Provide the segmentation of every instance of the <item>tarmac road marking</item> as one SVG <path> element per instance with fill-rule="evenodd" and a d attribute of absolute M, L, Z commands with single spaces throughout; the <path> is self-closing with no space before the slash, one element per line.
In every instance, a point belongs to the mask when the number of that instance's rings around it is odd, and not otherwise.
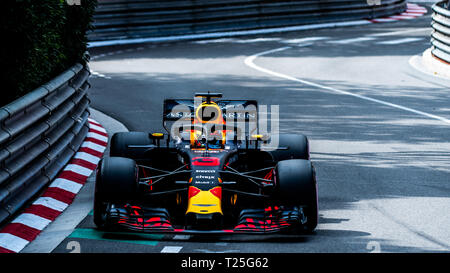
<path fill-rule="evenodd" d="M 431 27 L 426 27 L 428 28 L 420 28 L 409 30 L 405 30 L 390 32 L 377 33 L 368 35 L 366 36 L 392 36 L 404 34 L 409 33 L 425 31 L 430 31 L 431 34 Z"/>
<path fill-rule="evenodd" d="M 384 105 L 389 107 L 398 109 L 413 113 L 419 115 L 438 120 L 450 125 L 450 120 L 446 118 L 425 112 L 411 108 L 400 105 L 377 99 L 358 94 L 353 93 L 335 88 L 316 83 L 309 81 L 300 79 L 281 73 L 264 68 L 255 64 L 254 61 L 256 58 L 270 54 L 287 50 L 293 48 L 288 46 L 265 51 L 263 52 L 257 53 L 246 58 L 244 62 L 249 67 L 264 73 L 277 77 L 307 85 L 315 87 L 319 89 L 331 91 L 335 93 L 351 96 L 364 100 Z"/>
<path fill-rule="evenodd" d="M 369 20 L 370 22 L 377 23 L 389 22 L 393 22 L 398 21 L 398 19 L 390 18 L 376 18 L 378 19 L 373 19 Z"/>
<path fill-rule="evenodd" d="M 307 42 L 319 41 L 322 40 L 329 39 L 329 37 L 307 37 L 303 38 L 298 38 L 282 40 L 280 41 L 281 43 L 296 44 L 301 44 Z"/>
<path fill-rule="evenodd" d="M 386 41 L 377 42 L 376 44 L 387 45 L 398 45 L 398 44 L 414 42 L 419 41 L 424 39 L 422 38 L 401 38 L 403 39 L 399 39 Z"/>
<path fill-rule="evenodd" d="M 361 42 L 374 40 L 376 38 L 368 37 L 359 37 L 357 38 L 344 39 L 342 40 L 330 41 L 327 43 L 342 44 L 351 44 Z"/>
<path fill-rule="evenodd" d="M 189 240 L 191 236 L 189 235 L 181 234 L 177 234 L 179 235 L 176 235 L 172 238 L 175 240 Z"/>
<path fill-rule="evenodd" d="M 95 71 L 91 70 L 90 69 L 90 73 L 94 76 L 107 79 L 111 79 L 111 77 L 105 75 Z M 97 58 L 96 56 L 96 58 L 92 58 L 93 60 Z M 109 53 L 108 55 L 110 55 Z"/>
<path fill-rule="evenodd" d="M 137 244 L 156 246 L 159 242 L 158 240 L 162 239 L 165 236 L 161 234 L 145 234 L 129 232 L 107 232 L 94 229 L 86 228 L 78 228 L 73 231 L 67 238 L 75 238 L 84 239 L 97 240 L 117 242 Z"/>
<path fill-rule="evenodd" d="M 161 253 L 179 253 L 183 247 L 181 246 L 165 246 L 161 251 Z"/>
<path fill-rule="evenodd" d="M 219 250 L 215 251 L 217 250 L 201 249 L 197 249 L 193 250 L 196 252 L 207 253 L 238 253 L 241 251 L 239 250 Z"/>
<path fill-rule="evenodd" d="M 390 16 L 390 18 L 400 20 L 407 20 L 414 19 L 417 17 L 410 15 L 392 15 L 394 16 Z"/>

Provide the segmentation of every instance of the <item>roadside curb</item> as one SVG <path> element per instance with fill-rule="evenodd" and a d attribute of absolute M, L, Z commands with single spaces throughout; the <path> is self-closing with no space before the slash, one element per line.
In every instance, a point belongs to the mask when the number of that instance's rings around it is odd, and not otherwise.
<path fill-rule="evenodd" d="M 17 217 L 0 230 L 0 253 L 15 253 L 19 252 L 39 235 L 41 231 L 59 216 L 72 202 L 88 178 L 96 168 L 98 163 L 102 157 L 108 142 L 108 136 L 103 126 L 93 119 L 88 118 L 89 131 L 80 148 L 54 181 L 50 184 L 41 196 L 37 199 Z"/>
<path fill-rule="evenodd" d="M 76 196 L 71 205 L 65 210 L 38 235 L 35 240 L 28 244 L 20 253 L 50 253 L 53 251 L 68 237 L 93 209 L 93 199 L 95 187 L 95 175 L 93 172 Z M 102 126 L 107 132 L 109 140 L 115 132 L 125 132 L 129 131 L 127 127 L 117 120 L 94 108 L 89 107 L 90 117 L 102 125 Z M 108 155 L 110 149 L 106 148 L 104 152 L 103 157 Z"/>
<path fill-rule="evenodd" d="M 435 75 L 441 76 L 450 79 L 450 64 L 447 64 L 442 61 L 439 60 L 433 56 L 431 52 L 431 48 L 428 49 L 423 52 L 422 57 L 422 62 L 426 69 L 427 69 L 432 73 Z"/>

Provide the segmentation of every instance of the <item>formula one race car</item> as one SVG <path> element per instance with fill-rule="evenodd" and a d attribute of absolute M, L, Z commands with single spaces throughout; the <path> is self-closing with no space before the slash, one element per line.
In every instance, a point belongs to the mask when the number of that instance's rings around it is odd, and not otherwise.
<path fill-rule="evenodd" d="M 168 133 L 122 132 L 113 135 L 110 145 L 110 156 L 102 159 L 97 170 L 94 207 L 94 221 L 99 229 L 125 229 L 143 232 L 171 232 L 192 234 L 205 233 L 211 234 L 246 233 L 264 233 L 285 232 L 289 234 L 314 231 L 318 221 L 318 209 L 317 186 L 314 168 L 310 160 L 308 138 L 300 134 L 259 134 L 258 126 L 249 126 L 258 122 L 258 106 L 255 100 L 221 100 L 221 93 L 196 93 L 194 100 L 165 99 L 162 124 Z M 170 130 L 166 127 L 173 122 Z"/>

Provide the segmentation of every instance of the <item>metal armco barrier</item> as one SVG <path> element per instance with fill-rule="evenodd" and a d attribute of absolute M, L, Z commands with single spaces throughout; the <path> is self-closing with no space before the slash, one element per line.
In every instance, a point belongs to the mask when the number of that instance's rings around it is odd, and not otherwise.
<path fill-rule="evenodd" d="M 432 49 L 431 50 L 432 55 L 437 58 L 450 64 L 450 12 L 449 7 L 450 3 L 446 0 L 435 4 L 432 7 L 433 12 L 432 17 L 432 26 L 433 30 L 431 36 Z"/>
<path fill-rule="evenodd" d="M 80 64 L 76 64 L 49 82 L 24 96 L 0 109 L 0 210 L 0 223 L 16 212 L 51 181 L 55 178 L 79 148 L 87 134 L 89 128 L 87 121 L 89 115 L 88 108 L 90 102 L 87 96 L 87 91 L 90 86 L 88 80 L 90 74 L 88 69 Z"/>
<path fill-rule="evenodd" d="M 317 0 L 313 1 L 295 0 L 262 1 L 252 0 L 193 0 L 189 1 L 173 0 L 160 1 L 150 0 L 100 0 L 94 18 L 95 30 L 89 34 L 89 40 L 94 41 L 149 37 L 160 37 L 223 31 L 230 31 L 320 23 L 344 21 L 362 19 L 371 19 L 390 15 L 402 12 L 406 9 L 406 0 L 381 0 L 379 5 L 368 4 L 378 1 L 358 0 Z"/>

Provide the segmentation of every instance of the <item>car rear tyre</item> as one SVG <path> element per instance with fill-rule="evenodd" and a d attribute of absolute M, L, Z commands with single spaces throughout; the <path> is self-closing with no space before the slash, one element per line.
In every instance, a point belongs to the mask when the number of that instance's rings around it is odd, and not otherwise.
<path fill-rule="evenodd" d="M 109 208 L 113 202 L 123 202 L 127 200 L 132 200 L 137 197 L 138 189 L 138 169 L 134 160 L 126 158 L 116 157 L 107 157 L 101 160 L 97 174 L 96 179 L 94 201 L 94 222 L 99 228 L 108 229 L 107 216 Z"/>
<path fill-rule="evenodd" d="M 316 228 L 318 221 L 318 209 L 317 186 L 314 168 L 309 160 L 295 159 L 279 161 L 276 167 L 276 199 L 279 200 L 280 204 L 288 206 L 301 206 L 307 219 L 306 224 L 301 226 L 306 232 L 311 232 Z"/>
<path fill-rule="evenodd" d="M 306 136 L 301 134 L 279 134 L 279 144 L 278 146 L 283 149 L 272 151 L 271 153 L 275 162 L 290 159 L 301 159 L 308 160 L 310 159 L 309 150 L 309 142 Z"/>
<path fill-rule="evenodd" d="M 129 145 L 151 145 L 151 140 L 148 134 L 144 132 L 120 132 L 114 134 L 111 140 L 110 149 L 110 155 L 116 157 L 138 158 L 142 157 L 144 149 L 134 148 L 130 148 Z"/>

